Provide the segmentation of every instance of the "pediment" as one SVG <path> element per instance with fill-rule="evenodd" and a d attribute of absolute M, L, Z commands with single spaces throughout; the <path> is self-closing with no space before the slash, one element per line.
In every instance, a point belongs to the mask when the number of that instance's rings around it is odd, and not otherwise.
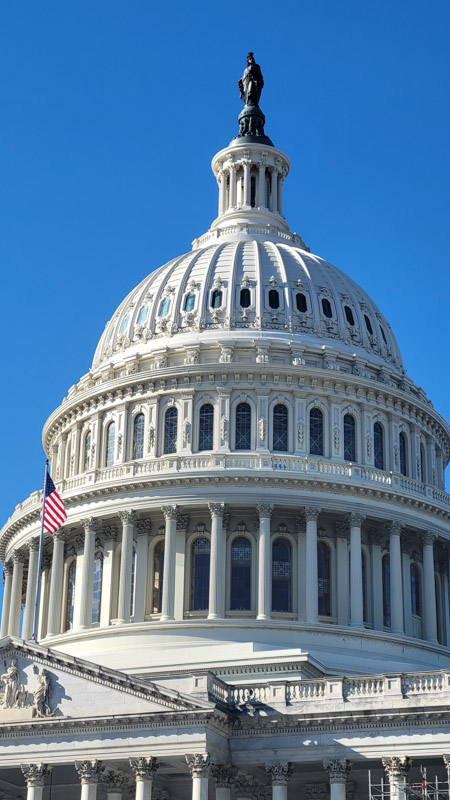
<path fill-rule="evenodd" d="M 74 719 L 93 719 L 122 716 L 157 714 L 172 714 L 180 712 L 204 712 L 214 708 L 214 704 L 159 686 L 153 682 L 127 675 L 37 644 L 8 637 L 0 641 L 0 726 L 4 724 L 25 723 L 61 718 Z"/>

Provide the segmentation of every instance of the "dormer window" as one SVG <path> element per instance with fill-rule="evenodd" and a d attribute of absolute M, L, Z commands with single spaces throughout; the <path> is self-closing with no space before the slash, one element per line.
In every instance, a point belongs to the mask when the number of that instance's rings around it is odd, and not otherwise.
<path fill-rule="evenodd" d="M 242 288 L 240 291 L 240 306 L 243 308 L 247 308 L 250 306 L 251 302 L 251 297 L 250 290 L 247 288 Z"/>
<path fill-rule="evenodd" d="M 299 293 L 296 294 L 296 302 L 297 310 L 302 313 L 305 313 L 307 310 L 307 303 L 305 294 L 299 292 Z"/>
<path fill-rule="evenodd" d="M 147 318 L 148 312 L 148 306 L 144 305 L 140 310 L 137 321 L 137 324 L 141 325 L 144 324 Z"/>
<path fill-rule="evenodd" d="M 212 292 L 211 301 L 211 306 L 213 309 L 217 309 L 221 308 L 222 304 L 222 296 L 223 298 L 222 290 L 218 289 L 216 289 Z"/>
<path fill-rule="evenodd" d="M 279 292 L 275 289 L 271 289 L 268 294 L 269 306 L 273 309 L 278 309 L 280 305 Z"/>
<path fill-rule="evenodd" d="M 370 335 L 373 335 L 373 328 L 370 320 L 368 316 L 365 313 L 364 317 L 367 330 Z"/>
<path fill-rule="evenodd" d="M 171 302 L 170 298 L 166 297 L 161 302 L 159 310 L 159 316 L 162 317 L 166 317 L 169 313 Z"/>
<path fill-rule="evenodd" d="M 350 306 L 346 305 L 345 304 L 344 309 L 346 320 L 349 325 L 353 327 L 355 323 L 353 312 Z"/>
<path fill-rule="evenodd" d="M 184 311 L 187 312 L 192 312 L 194 308 L 195 304 L 195 293 L 191 292 L 187 294 L 184 302 Z"/>
<path fill-rule="evenodd" d="M 328 318 L 332 318 L 333 314 L 330 302 L 327 298 L 322 298 L 322 309 L 324 316 Z"/>

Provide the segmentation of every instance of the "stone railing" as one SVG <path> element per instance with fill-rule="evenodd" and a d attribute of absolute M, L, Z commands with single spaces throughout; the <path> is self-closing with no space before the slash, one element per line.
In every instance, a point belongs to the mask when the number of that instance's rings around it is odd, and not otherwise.
<path fill-rule="evenodd" d="M 450 672 L 444 672 L 391 674 L 371 676 L 327 678 L 319 680 L 308 681 L 300 680 L 295 682 L 280 681 L 232 686 L 215 678 L 209 687 L 210 699 L 231 708 L 241 708 L 256 703 L 271 706 L 292 706 L 300 703 L 307 704 L 310 708 L 316 705 L 322 706 L 331 702 L 342 706 L 350 704 L 378 704 L 387 701 L 406 702 L 414 697 L 414 704 L 423 699 L 423 704 L 450 703 Z"/>

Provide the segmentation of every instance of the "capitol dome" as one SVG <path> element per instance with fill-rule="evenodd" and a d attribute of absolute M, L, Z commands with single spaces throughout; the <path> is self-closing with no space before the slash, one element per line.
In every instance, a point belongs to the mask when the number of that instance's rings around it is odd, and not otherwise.
<path fill-rule="evenodd" d="M 110 744 L 95 735 L 124 704 L 114 752 L 118 768 L 151 785 L 153 770 L 135 765 L 150 753 L 164 760 L 167 781 L 159 789 L 169 792 L 169 776 L 176 775 L 176 799 L 191 797 L 186 769 L 193 779 L 192 799 L 208 800 L 208 776 L 216 774 L 218 799 L 263 797 L 262 779 L 268 771 L 276 800 L 285 800 L 294 761 L 294 786 L 306 787 L 312 757 L 306 745 L 314 741 L 316 769 L 326 767 L 333 800 L 343 800 L 351 761 L 385 760 L 393 789 L 408 769 L 407 747 L 424 756 L 443 754 L 442 737 L 424 745 L 419 727 L 393 756 L 383 736 L 397 714 L 402 735 L 412 722 L 404 722 L 413 704 L 422 704 L 424 717 L 448 699 L 450 680 L 450 607 L 449 603 L 450 499 L 444 488 L 444 471 L 450 457 L 450 429 L 420 388 L 407 377 L 392 328 L 370 297 L 342 271 L 310 252 L 300 236 L 291 232 L 283 213 L 283 186 L 291 162 L 266 136 L 257 94 L 243 84 L 250 101 L 240 115 L 240 133 L 211 162 L 219 189 L 219 211 L 208 232 L 193 241 L 193 250 L 154 270 L 121 302 L 100 339 L 91 368 L 70 390 L 43 426 L 43 445 L 69 518 L 58 534 L 44 537 L 41 564 L 38 557 L 40 492 L 19 503 L 0 533 L 0 555 L 6 576 L 1 626 L 5 659 L 14 656 L 31 682 L 31 659 L 53 669 L 54 687 L 69 672 L 78 687 L 57 700 L 62 716 L 89 717 L 93 740 L 81 739 L 82 766 L 76 768 L 85 784 L 99 782 L 98 758 L 111 758 Z M 84 679 L 111 690 L 111 714 L 100 692 L 97 715 L 79 699 Z M 27 703 L 15 695 L 7 722 L 27 721 Z M 358 729 L 371 717 L 379 721 L 376 746 Z M 176 747 L 164 726 L 169 709 L 180 736 Z M 351 719 L 346 735 L 329 733 L 347 713 Z M 36 591 L 38 595 L 37 641 L 32 640 Z M 214 718 L 199 733 L 192 719 Z M 17 681 L 12 663 L 4 685 Z M 326 789 L 300 796 L 328 798 Z M 357 797 L 368 797 L 356 775 Z M 69 758 L 61 743 L 58 764 Z M 145 722 L 153 733 L 136 733 Z M 33 759 L 48 757 L 38 746 Z M 286 739 L 275 740 L 275 724 Z M 210 773 L 210 752 L 218 770 Z M 139 800 L 151 797 L 140 787 Z"/>

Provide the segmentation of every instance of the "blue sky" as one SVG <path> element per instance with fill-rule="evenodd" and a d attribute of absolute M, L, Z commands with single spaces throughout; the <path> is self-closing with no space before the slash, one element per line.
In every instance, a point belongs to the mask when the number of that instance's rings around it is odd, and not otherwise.
<path fill-rule="evenodd" d="M 1 520 L 5 521 L 17 503 L 42 484 L 43 456 L 40 438 L 41 425 L 69 389 L 90 367 L 95 346 L 107 321 L 124 295 L 154 268 L 190 248 L 191 240 L 205 231 L 216 214 L 217 192 L 209 161 L 235 135 L 240 104 L 236 83 L 251 48 L 262 67 L 266 82 L 261 102 L 271 140 L 291 157 L 292 169 L 285 186 L 284 211 L 292 229 L 300 233 L 311 249 L 346 271 L 371 294 L 395 330 L 409 375 L 428 392 L 438 410 L 450 419 L 448 363 L 450 127 L 448 92 L 450 81 L 450 3 L 446 2 L 319 0 L 303 2 L 232 4 L 98 0 L 2 3 L 0 10 L 0 118 L 0 237 L 3 400 Z"/>

